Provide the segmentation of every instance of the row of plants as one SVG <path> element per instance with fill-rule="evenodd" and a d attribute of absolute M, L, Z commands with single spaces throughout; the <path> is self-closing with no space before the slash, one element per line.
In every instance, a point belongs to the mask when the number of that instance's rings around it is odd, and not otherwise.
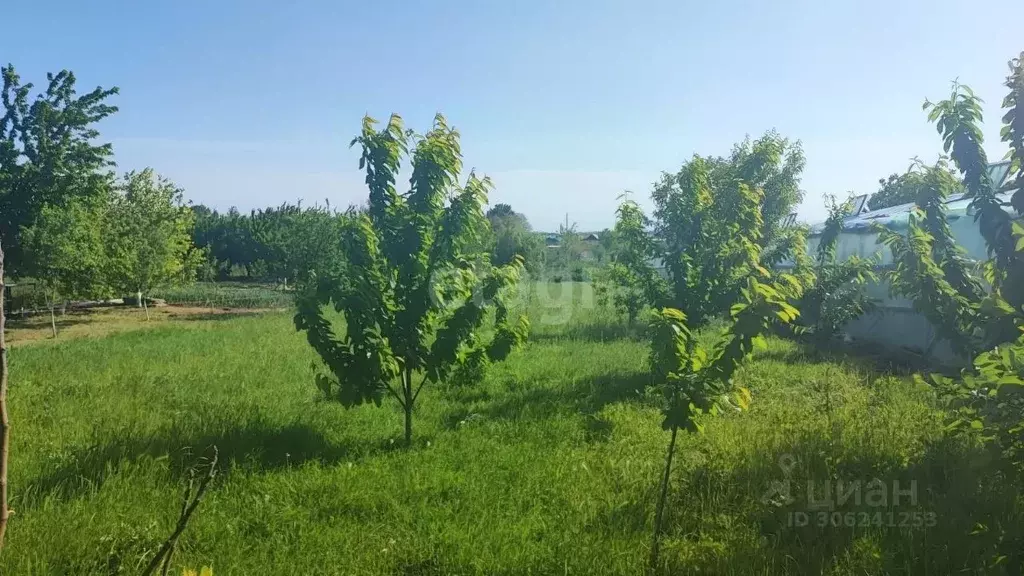
<path fill-rule="evenodd" d="M 530 326 L 525 316 L 510 308 L 510 297 L 524 270 L 523 258 L 515 253 L 505 262 L 494 262 L 480 239 L 491 229 L 483 209 L 491 182 L 472 173 L 460 181 L 461 155 L 458 135 L 440 115 L 426 135 L 416 135 L 406 129 L 396 114 L 381 129 L 372 118 L 364 119 L 362 132 L 352 143 L 361 147 L 360 168 L 365 170 L 369 196 L 367 209 L 344 222 L 341 235 L 346 270 L 340 273 L 318 275 L 298 297 L 295 324 L 322 360 L 315 382 L 324 395 L 348 406 L 396 401 L 404 413 L 406 445 L 412 444 L 414 409 L 422 389 L 429 384 L 470 385 L 481 380 L 490 364 L 501 361 L 527 340 Z M 704 417 L 749 405 L 750 391 L 733 388 L 732 375 L 743 360 L 764 341 L 763 333 L 777 322 L 792 323 L 800 314 L 791 303 L 801 297 L 804 285 L 794 274 L 774 272 L 762 265 L 762 255 L 776 229 L 767 219 L 789 208 L 768 202 L 764 184 L 773 180 L 772 199 L 786 194 L 789 205 L 799 200 L 794 181 L 780 182 L 788 170 L 773 159 L 802 164 L 798 149 L 773 133 L 761 140 L 743 144 L 720 170 L 728 198 L 712 190 L 707 161 L 697 158 L 683 170 L 682 187 L 666 183 L 662 201 L 666 209 L 697 200 L 693 237 L 674 245 L 688 267 L 664 281 L 644 266 L 651 245 L 639 207 L 627 201 L 620 209 L 616 234 L 624 240 L 613 274 L 644 273 L 636 284 L 651 284 L 644 296 L 670 303 L 674 294 L 684 296 L 677 307 L 663 306 L 652 324 L 651 383 L 662 392 L 664 426 L 671 434 L 655 524 L 651 563 L 658 566 L 658 542 L 678 430 L 700 431 Z M 711 346 L 701 346 L 693 335 L 713 319 L 728 318 L 720 337 Z M 412 158 L 409 191 L 399 192 L 395 182 L 403 161 Z M 727 217 L 739 222 L 722 234 L 716 224 Z M 328 307 L 344 317 L 345 331 L 338 330 Z M 672 212 L 693 219 L 694 210 Z"/>
<path fill-rule="evenodd" d="M 246 282 L 201 282 L 186 285 L 165 287 L 153 290 L 153 297 L 164 300 L 167 304 L 174 305 L 219 308 L 273 309 L 287 308 L 293 305 L 295 292 L 272 284 L 257 284 Z"/>
<path fill-rule="evenodd" d="M 306 281 L 312 269 L 338 268 L 341 260 L 337 239 L 340 233 L 341 221 L 356 211 L 355 206 L 340 212 L 332 209 L 330 205 L 304 207 L 300 202 L 255 210 L 243 215 L 235 207 L 222 214 L 203 205 L 192 206 L 196 221 L 193 233 L 193 244 L 205 250 L 205 259 L 198 271 L 198 277 L 204 281 L 243 279 L 251 281 L 272 280 L 286 286 Z"/>
<path fill-rule="evenodd" d="M 878 274 L 878 260 L 853 257 L 838 261 L 835 250 L 849 206 L 830 200 L 829 213 L 813 258 L 807 254 L 807 229 L 766 227 L 770 196 L 780 205 L 778 189 L 800 170 L 782 168 L 766 178 L 759 171 L 771 172 L 783 156 L 785 142 L 762 139 L 751 148 L 740 144 L 729 159 L 695 157 L 676 174 L 666 174 L 654 191 L 655 213 L 652 221 L 632 202 L 626 199 L 618 210 L 615 232 L 624 243 L 603 280 L 612 303 L 632 323 L 645 309 L 657 309 L 651 371 L 666 403 L 664 426 L 672 432 L 655 526 L 651 566 L 656 565 L 658 531 L 677 429 L 699 430 L 700 418 L 721 412 L 724 406 L 744 408 L 750 395 L 730 385 L 731 371 L 771 324 L 816 343 L 826 343 L 848 323 L 876 306 L 863 290 L 869 281 L 886 280 L 893 295 L 909 298 L 966 363 L 958 379 L 933 373 L 916 377 L 933 385 L 951 412 L 950 430 L 959 429 L 989 443 L 1016 479 L 1024 469 L 1024 228 L 1013 216 L 1024 213 L 1024 55 L 1010 61 L 1001 137 L 1010 146 L 1010 198 L 998 193 L 990 179 L 981 128 L 981 101 L 968 87 L 955 83 L 949 99 L 924 104 L 962 181 L 949 177 L 953 172 L 944 158 L 934 165 L 913 167 L 914 208 L 905 233 L 878 225 L 879 243 L 892 252 L 894 265 Z M 953 237 L 945 212 L 945 200 L 960 190 L 971 200 L 970 209 L 986 243 L 990 259 L 972 263 Z M 692 332 L 727 311 L 731 322 L 720 342 L 710 351 L 697 345 Z M 1007 561 L 1021 528 L 1000 526 L 1004 544 L 992 550 L 992 565 Z M 785 258 L 795 263 L 790 273 L 776 274 L 768 270 Z M 668 278 L 659 277 L 651 264 L 658 259 L 664 261 Z M 879 203 L 898 204 L 900 198 L 881 198 Z"/>
<path fill-rule="evenodd" d="M 28 279 L 50 311 L 69 300 L 132 295 L 140 304 L 154 287 L 189 280 L 203 257 L 190 241 L 195 216 L 184 203 L 181 189 L 149 168 L 115 176 L 112 145 L 99 142 L 97 123 L 118 111 L 107 102 L 119 90 L 97 88 L 79 96 L 74 74 L 68 71 L 48 75 L 46 87 L 32 96 L 33 84 L 23 82 L 12 66 L 3 67 L 2 116 L 0 120 L 0 236 L 5 244 L 5 263 L 9 277 Z"/>
<path fill-rule="evenodd" d="M 675 173 L 665 173 L 652 193 L 656 211 L 650 219 L 628 198 L 619 207 L 614 234 L 620 244 L 604 281 L 611 301 L 632 322 L 650 314 L 650 385 L 659 392 L 668 445 L 654 520 L 650 566 L 659 570 L 659 544 L 678 432 L 700 433 L 708 418 L 749 407 L 753 396 L 732 379 L 739 365 L 765 342 L 764 333 L 779 326 L 793 326 L 792 333 L 829 337 L 872 306 L 861 289 L 875 274 L 872 260 L 838 260 L 835 253 L 845 208 L 834 203 L 813 260 L 806 252 L 806 230 L 782 225 L 783 219 L 800 200 L 799 176 L 805 162 L 799 145 L 772 132 L 737 145 L 728 157 L 692 157 Z M 349 407 L 391 399 L 403 409 L 406 445 L 412 445 L 414 407 L 424 386 L 450 383 L 471 384 L 480 380 L 491 363 L 502 361 L 529 339 L 529 321 L 509 304 L 527 263 L 514 248 L 500 258 L 487 240 L 497 227 L 484 211 L 491 182 L 472 173 L 463 180 L 459 135 L 439 114 L 427 134 L 409 132 L 396 114 L 383 127 L 368 116 L 352 144 L 359 146 L 369 194 L 366 207 L 330 220 L 334 228 L 319 232 L 338 246 L 337 266 L 309 267 L 297 293 L 295 324 L 321 359 L 315 385 L 327 396 Z M 968 88 L 956 85 L 950 98 L 928 107 L 962 180 L 992 258 L 974 268 L 954 242 L 943 212 L 951 188 L 948 179 L 924 177 L 906 235 L 879 229 L 882 242 L 894 255 L 895 267 L 884 274 L 894 293 L 909 297 L 964 357 L 974 359 L 958 379 L 931 377 L 966 431 L 980 431 L 1019 472 L 1023 414 L 1024 342 L 1021 319 L 1024 302 L 1024 229 L 1009 215 L 987 176 L 988 162 L 982 147 L 980 102 Z M 1019 214 L 1024 204 L 1024 178 L 1019 174 L 1024 154 L 1024 63 L 1012 60 L 1002 138 L 1010 144 L 1016 191 L 1009 203 Z M 412 163 L 408 190 L 400 192 L 395 184 L 404 160 Z M 719 336 L 706 346 L 695 335 L 724 319 Z M 25 228 L 17 248 L 28 254 L 33 244 L 31 228 Z M 792 271 L 774 269 L 784 257 L 794 260 Z M 666 265 L 662 276 L 651 263 L 658 258 Z M 0 507 L 0 535 L 8 513 Z M 329 308 L 344 318 L 340 329 Z M 925 174 L 944 173 L 941 165 Z"/>
<path fill-rule="evenodd" d="M 611 301 L 633 322 L 651 308 L 651 382 L 663 400 L 663 424 L 670 436 L 654 526 L 650 566 L 658 568 L 658 544 L 678 431 L 699 432 L 706 418 L 750 405 L 751 392 L 735 386 L 732 377 L 739 364 L 763 343 L 766 330 L 789 325 L 792 333 L 822 340 L 837 334 L 848 321 L 873 308 L 862 289 L 868 280 L 877 280 L 874 259 L 837 260 L 836 249 L 847 207 L 833 201 L 813 259 L 806 252 L 806 230 L 781 226 L 781 218 L 801 199 L 797 182 L 804 161 L 799 146 L 773 133 L 739 144 L 728 158 L 694 156 L 676 174 L 666 174 L 654 189 L 655 213 L 651 220 L 628 198 L 619 207 L 614 233 L 620 244 L 603 280 Z M 483 210 L 489 182 L 473 175 L 459 184 L 461 161 L 457 135 L 440 116 L 426 136 L 410 136 L 396 115 L 380 131 L 369 117 L 354 144 L 360 144 L 370 197 L 367 211 L 347 222 L 342 235 L 346 272 L 320 278 L 299 300 L 295 323 L 321 357 L 323 370 L 316 378 L 319 389 L 349 407 L 392 397 L 404 410 L 406 444 L 412 443 L 412 419 L 417 398 L 424 385 L 446 382 L 472 383 L 482 377 L 489 363 L 502 360 L 529 336 L 525 316 L 513 321 L 505 296 L 516 284 L 524 266 L 520 255 L 497 267 L 479 240 L 488 226 Z M 908 273 L 900 247 L 893 246 L 898 266 L 886 275 L 895 293 L 911 295 L 904 286 L 928 281 Z M 399 194 L 394 178 L 404 157 L 412 156 L 411 190 Z M 702 346 L 693 335 L 724 317 L 724 329 L 711 346 Z M 940 204 L 921 201 L 920 213 L 944 226 Z M 330 304 L 345 318 L 346 330 L 340 336 L 323 308 Z M 967 184 L 980 207 L 989 191 Z M 796 263 L 791 271 L 776 271 L 773 266 L 786 257 Z M 665 264 L 664 277 L 651 263 L 659 257 Z M 971 388 L 973 371 L 956 386 Z M 920 235 L 914 219 L 907 242 Z M 992 294 L 999 295 L 1003 281 L 996 281 Z M 901 236 L 882 235 L 888 245 Z M 955 253 L 951 239 L 945 250 Z"/>

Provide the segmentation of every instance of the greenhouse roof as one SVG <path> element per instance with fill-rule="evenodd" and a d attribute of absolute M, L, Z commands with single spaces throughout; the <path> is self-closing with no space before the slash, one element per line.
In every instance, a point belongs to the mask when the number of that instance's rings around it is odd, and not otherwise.
<path fill-rule="evenodd" d="M 853 232 L 868 232 L 876 223 L 891 228 L 904 228 L 908 226 L 909 217 L 915 207 L 914 203 L 904 204 L 866 212 L 844 219 L 843 230 Z M 967 214 L 972 198 L 966 198 L 964 193 L 958 193 L 950 196 L 945 203 L 948 216 L 952 218 L 958 218 Z M 997 190 L 1005 188 L 1010 166 L 1009 161 L 989 164 L 989 176 Z M 811 236 L 820 234 L 824 227 L 824 223 L 812 225 L 810 231 Z M 1011 194 L 1007 192 L 1003 192 L 997 195 L 1003 202 L 1008 204 Z M 1008 212 L 1015 213 L 1007 205 L 1004 209 Z"/>

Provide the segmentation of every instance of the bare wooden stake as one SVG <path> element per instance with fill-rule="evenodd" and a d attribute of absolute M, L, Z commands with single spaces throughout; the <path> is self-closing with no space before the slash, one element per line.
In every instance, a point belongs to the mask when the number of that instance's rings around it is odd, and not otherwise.
<path fill-rule="evenodd" d="M 2 552 L 7 525 L 11 513 L 8 507 L 8 461 L 10 426 L 7 404 L 8 374 L 7 351 L 4 332 L 5 328 L 5 314 L 4 253 L 0 244 L 0 552 Z"/>

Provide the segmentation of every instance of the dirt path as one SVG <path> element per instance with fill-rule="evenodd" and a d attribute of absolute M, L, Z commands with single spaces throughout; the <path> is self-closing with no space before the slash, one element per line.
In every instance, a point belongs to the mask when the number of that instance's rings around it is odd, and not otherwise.
<path fill-rule="evenodd" d="M 150 309 L 150 320 L 146 321 L 144 310 L 132 307 L 117 306 L 113 307 L 70 311 L 66 314 L 57 316 L 58 341 L 84 337 L 99 337 L 119 332 L 143 329 L 166 322 L 191 322 L 222 318 L 226 316 L 247 316 L 273 311 L 269 309 L 211 308 L 207 307 L 169 306 Z M 9 346 L 17 346 L 48 341 L 53 342 L 49 314 L 42 313 L 22 318 L 15 316 L 8 319 L 6 332 Z"/>

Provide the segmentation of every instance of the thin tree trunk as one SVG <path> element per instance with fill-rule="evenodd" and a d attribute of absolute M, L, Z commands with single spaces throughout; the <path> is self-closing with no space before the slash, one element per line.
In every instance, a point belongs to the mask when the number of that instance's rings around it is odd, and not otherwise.
<path fill-rule="evenodd" d="M 147 322 L 148 321 L 150 320 L 150 316 L 148 310 L 148 306 L 144 299 L 141 299 L 142 305 L 145 312 Z"/>
<path fill-rule="evenodd" d="M 403 389 L 405 400 L 405 441 L 406 447 L 411 447 L 412 439 L 412 425 L 413 395 L 411 379 L 412 375 L 411 369 L 406 369 L 403 375 Z"/>
<path fill-rule="evenodd" d="M 678 427 L 673 426 L 671 436 L 661 488 L 660 494 L 657 506 L 654 524 L 654 532 L 652 540 L 650 563 L 650 569 L 653 574 L 656 571 L 658 562 L 661 528 L 667 496 L 671 468 L 678 429 Z"/>
<path fill-rule="evenodd" d="M 0 552 L 2 552 L 5 534 L 10 514 L 8 507 L 7 481 L 8 475 L 8 460 L 10 425 L 7 407 L 8 370 L 6 345 L 4 332 L 5 328 L 5 309 L 4 258 L 2 246 L 0 246 Z"/>
<path fill-rule="evenodd" d="M 142 294 L 141 290 L 140 290 L 138 291 L 137 292 L 137 305 L 140 309 L 141 308 L 143 307 Z"/>
<path fill-rule="evenodd" d="M 58 334 L 56 329 L 55 320 L 54 305 L 51 301 L 49 307 L 51 322 L 52 337 L 56 339 Z"/>

